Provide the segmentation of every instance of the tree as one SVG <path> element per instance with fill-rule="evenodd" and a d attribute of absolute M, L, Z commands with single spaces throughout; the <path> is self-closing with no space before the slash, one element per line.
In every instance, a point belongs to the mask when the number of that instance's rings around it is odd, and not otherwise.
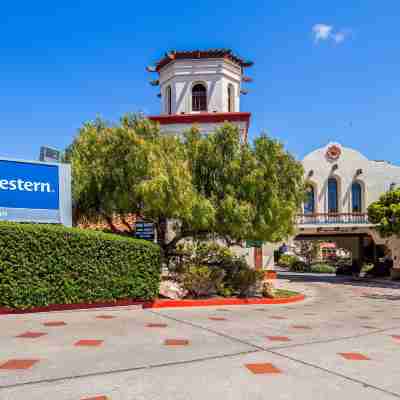
<path fill-rule="evenodd" d="M 278 142 L 263 135 L 250 144 L 241 144 L 238 128 L 227 123 L 210 135 L 202 135 L 195 127 L 184 135 L 160 134 L 158 126 L 147 120 L 128 115 L 122 118 L 120 124 L 113 126 L 99 120 L 84 124 L 67 153 L 73 167 L 73 191 L 77 214 L 90 219 L 101 217 L 107 220 L 112 228 L 113 215 L 138 214 L 153 222 L 156 228 L 160 245 L 166 257 L 172 256 L 178 243 L 186 238 L 203 239 L 217 238 L 225 240 L 228 245 L 239 244 L 248 239 L 276 242 L 292 233 L 295 215 L 303 198 L 302 166 Z M 173 221 L 173 229 L 166 233 L 166 221 Z"/>
<path fill-rule="evenodd" d="M 388 237 L 392 235 L 400 236 L 400 189 L 395 189 L 397 190 L 390 191 L 382 195 L 379 200 L 371 204 L 368 208 L 368 215 L 370 223 L 376 224 L 376 228 L 382 237 Z"/>
<path fill-rule="evenodd" d="M 187 157 L 195 188 L 203 196 L 211 202 L 215 217 L 208 230 L 217 236 L 223 238 L 228 245 L 239 244 L 245 239 L 274 242 L 279 241 L 293 233 L 295 215 L 299 208 L 304 197 L 303 176 L 303 167 L 283 147 L 280 143 L 263 135 L 256 139 L 253 144 L 241 144 L 237 127 L 230 124 L 226 124 L 212 134 L 203 136 L 195 128 L 186 134 Z M 190 227 L 183 226 L 182 233 L 185 234 L 185 229 Z"/>
<path fill-rule="evenodd" d="M 396 279 L 400 279 L 399 266 L 398 264 L 400 259 L 400 189 L 396 189 L 388 192 L 382 195 L 379 200 L 371 204 L 368 208 L 368 216 L 371 223 L 376 224 L 376 228 L 380 236 L 385 239 L 385 244 L 390 251 L 390 254 L 392 262 L 388 260 L 385 261 L 386 267 L 390 269 L 392 278 Z M 380 267 L 376 265 L 375 269 L 381 273 Z"/>
<path fill-rule="evenodd" d="M 151 122 L 133 115 L 125 115 L 119 125 L 111 125 L 99 119 L 84 124 L 77 137 L 66 152 L 66 159 L 72 163 L 72 176 L 75 219 L 78 220 L 83 217 L 94 222 L 105 220 L 114 232 L 119 232 L 113 223 L 115 215 L 121 216 L 127 228 L 133 232 L 135 227 L 129 225 L 123 217 L 129 214 L 144 216 L 155 224 L 160 244 L 166 254 L 176 245 L 177 240 L 168 240 L 165 230 L 167 220 L 179 221 L 191 227 L 194 231 L 199 232 L 207 227 L 213 217 L 213 210 L 208 200 L 198 194 L 193 187 L 190 173 L 188 169 L 184 144 L 181 138 L 171 135 L 161 135 L 157 126 Z"/>
<path fill-rule="evenodd" d="M 299 243 L 299 248 L 296 254 L 304 258 L 305 262 L 309 265 L 311 265 L 314 260 L 316 260 L 319 255 L 321 248 L 321 243 L 323 243 L 323 241 L 319 240 L 300 240 Z"/>

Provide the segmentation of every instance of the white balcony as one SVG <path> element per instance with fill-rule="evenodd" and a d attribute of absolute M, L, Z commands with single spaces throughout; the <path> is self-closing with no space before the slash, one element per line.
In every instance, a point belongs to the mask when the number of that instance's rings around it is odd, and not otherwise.
<path fill-rule="evenodd" d="M 297 215 L 296 220 L 296 225 L 305 227 L 317 226 L 359 226 L 374 225 L 369 222 L 367 213 L 312 213 L 308 214 L 301 214 Z"/>

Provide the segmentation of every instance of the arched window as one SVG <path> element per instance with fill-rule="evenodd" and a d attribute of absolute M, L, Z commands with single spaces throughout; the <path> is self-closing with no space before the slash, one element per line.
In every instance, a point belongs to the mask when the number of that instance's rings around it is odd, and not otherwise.
<path fill-rule="evenodd" d="M 229 84 L 228 87 L 228 93 L 227 91 L 228 97 L 228 112 L 233 112 L 235 111 L 235 107 L 234 105 L 235 101 L 234 96 L 234 88 L 232 84 Z"/>
<path fill-rule="evenodd" d="M 336 178 L 329 178 L 328 181 L 328 213 L 337 213 L 338 211 L 338 183 Z"/>
<path fill-rule="evenodd" d="M 311 185 L 307 185 L 306 190 L 306 198 L 304 204 L 304 214 L 314 214 L 315 212 L 315 194 L 314 187 Z"/>
<path fill-rule="evenodd" d="M 166 89 L 166 109 L 168 115 L 172 114 L 172 91 L 171 86 L 168 86 Z"/>
<path fill-rule="evenodd" d="M 352 212 L 361 212 L 362 210 L 362 187 L 360 183 L 358 182 L 353 182 L 352 187 Z"/>
<path fill-rule="evenodd" d="M 193 86 L 192 91 L 192 111 L 207 111 L 207 92 L 206 87 L 202 84 L 197 84 Z"/>

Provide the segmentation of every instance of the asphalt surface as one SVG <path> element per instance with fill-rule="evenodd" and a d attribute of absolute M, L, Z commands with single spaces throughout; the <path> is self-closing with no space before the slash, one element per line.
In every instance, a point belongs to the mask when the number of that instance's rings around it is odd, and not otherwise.
<path fill-rule="evenodd" d="M 284 305 L 240 306 L 153 310 L 146 310 L 130 307 L 84 311 L 42 313 L 0 317 L 0 400 L 66 400 L 97 399 L 121 400 L 164 399 L 188 400 L 221 399 L 329 399 L 400 399 L 400 289 L 388 283 L 356 281 L 330 276 L 286 275 L 276 283 L 281 287 L 304 292 L 308 298 L 300 303 Z"/>

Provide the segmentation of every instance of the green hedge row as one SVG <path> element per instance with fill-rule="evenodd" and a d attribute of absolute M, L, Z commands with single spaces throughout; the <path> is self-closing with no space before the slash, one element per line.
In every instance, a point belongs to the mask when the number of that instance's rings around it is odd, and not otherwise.
<path fill-rule="evenodd" d="M 158 246 L 150 242 L 93 231 L 49 225 L 5 223 L 0 222 L 0 305 L 20 309 L 56 304 L 87 303 L 99 301 L 112 301 L 122 299 L 152 299 L 158 295 L 160 276 L 160 254 Z"/>

